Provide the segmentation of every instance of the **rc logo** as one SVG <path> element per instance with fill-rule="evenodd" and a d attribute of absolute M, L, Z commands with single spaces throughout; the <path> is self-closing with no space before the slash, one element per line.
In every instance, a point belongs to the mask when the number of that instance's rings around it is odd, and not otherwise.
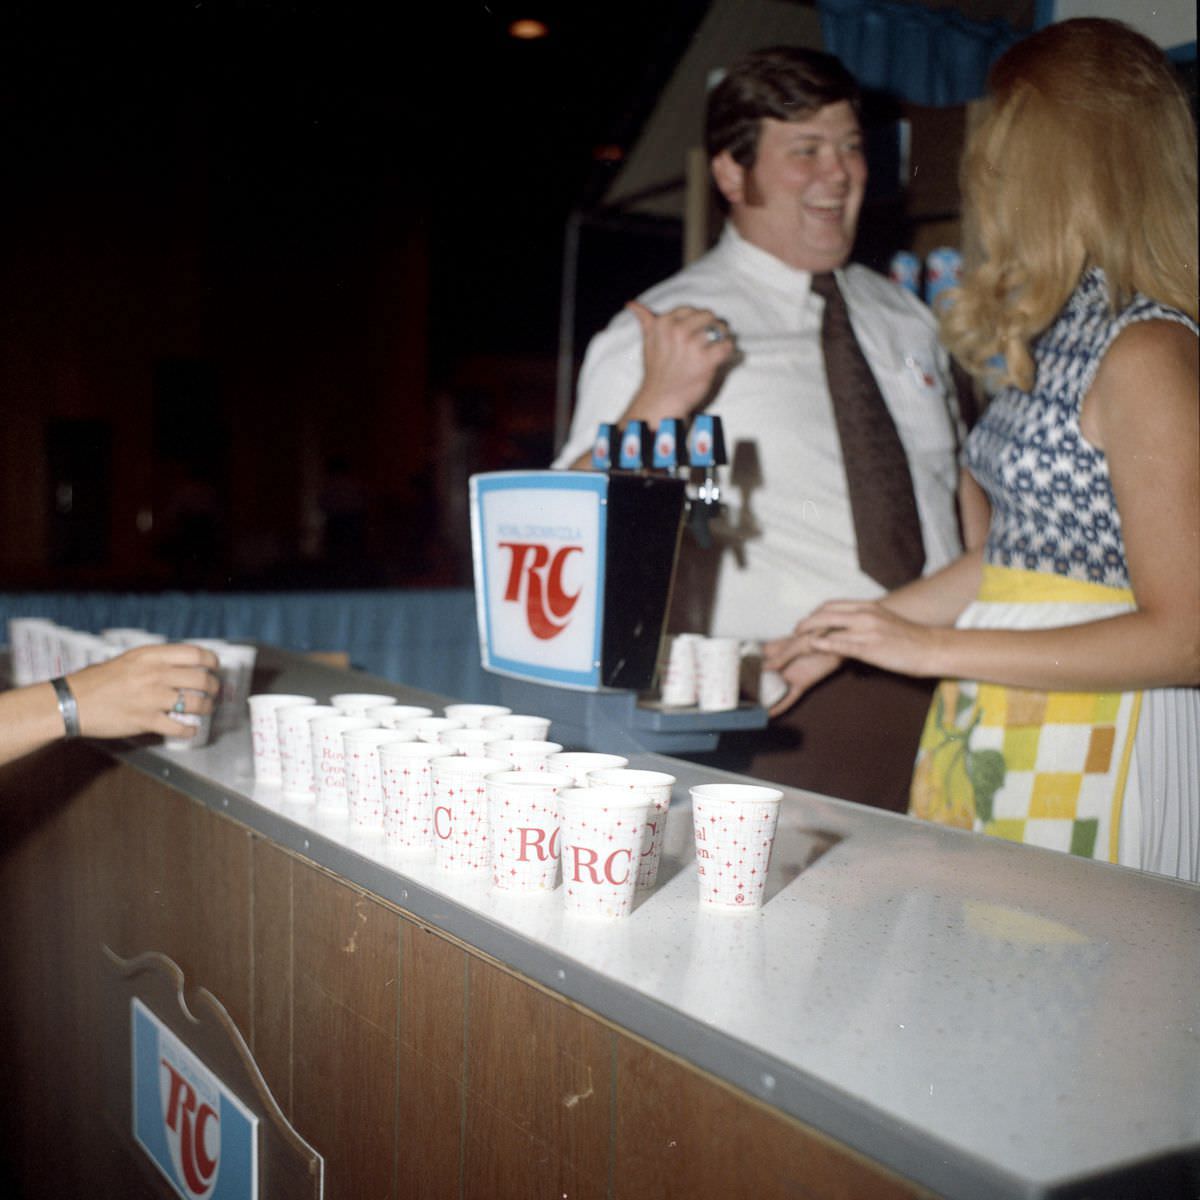
<path fill-rule="evenodd" d="M 510 552 L 511 558 L 503 597 L 506 602 L 521 603 L 523 593 L 527 626 L 537 639 L 548 640 L 562 633 L 566 628 L 580 595 L 580 588 L 568 593 L 564 581 L 564 572 L 573 555 L 582 553 L 582 545 L 563 545 L 553 550 L 546 544 L 530 542 L 500 541 L 499 547 Z"/>
<path fill-rule="evenodd" d="M 187 1200 L 257 1200 L 257 1119 L 211 1070 L 136 997 L 132 1009 L 133 1118 L 135 1138 L 179 1196 Z"/>

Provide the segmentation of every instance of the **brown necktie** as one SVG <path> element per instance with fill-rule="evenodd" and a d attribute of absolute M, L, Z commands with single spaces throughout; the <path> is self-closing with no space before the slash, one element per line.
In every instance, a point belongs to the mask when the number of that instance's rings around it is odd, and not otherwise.
<path fill-rule="evenodd" d="M 894 589 L 920 576 L 926 559 L 910 469 L 896 427 L 854 333 L 845 302 L 833 273 L 814 274 L 811 289 L 825 301 L 821 335 L 827 378 L 843 455 L 860 568 L 885 588 Z"/>

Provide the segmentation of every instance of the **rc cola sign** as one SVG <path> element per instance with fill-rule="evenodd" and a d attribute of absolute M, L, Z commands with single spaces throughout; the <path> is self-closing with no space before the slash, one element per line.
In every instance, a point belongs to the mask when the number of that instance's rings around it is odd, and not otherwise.
<path fill-rule="evenodd" d="M 606 535 L 606 498 L 609 481 L 602 473 L 544 472 L 498 472 L 471 478 L 472 526 L 476 592 L 483 667 L 494 672 L 587 689 L 599 687 Z"/>
<path fill-rule="evenodd" d="M 135 1139 L 182 1200 L 258 1200 L 258 1119 L 148 1007 L 135 997 L 132 1004 L 133 1130 Z"/>

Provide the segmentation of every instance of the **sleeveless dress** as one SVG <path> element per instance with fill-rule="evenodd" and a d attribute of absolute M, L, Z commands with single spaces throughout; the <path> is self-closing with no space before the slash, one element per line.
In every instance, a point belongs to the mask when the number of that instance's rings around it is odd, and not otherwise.
<path fill-rule="evenodd" d="M 948 679 L 940 684 L 927 718 L 914 771 L 909 812 L 918 817 L 1200 882 L 1200 690 L 1185 687 L 1114 693 L 1045 692 Z M 1121 528 L 1105 455 L 1085 441 L 1078 425 L 1082 403 L 1105 353 L 1119 333 L 1134 321 L 1162 319 L 1180 322 L 1196 334 L 1197 324 L 1176 310 L 1139 296 L 1114 316 L 1103 272 L 1089 269 L 1055 321 L 1034 345 L 1035 379 L 1031 393 L 1009 386 L 993 399 L 964 447 L 966 464 L 988 495 L 992 508 L 980 594 L 957 621 L 958 628 L 1049 628 L 1095 620 L 1134 609 Z"/>

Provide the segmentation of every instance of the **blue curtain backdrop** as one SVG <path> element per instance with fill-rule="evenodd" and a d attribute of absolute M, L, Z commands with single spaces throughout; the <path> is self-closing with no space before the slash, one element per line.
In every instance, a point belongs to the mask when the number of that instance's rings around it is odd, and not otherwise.
<path fill-rule="evenodd" d="M 979 98 L 985 94 L 987 71 L 998 56 L 1022 36 L 1003 20 L 978 22 L 946 9 L 933 10 L 894 0 L 818 0 L 825 49 L 839 58 L 866 88 L 885 92 L 912 103 L 928 106 L 954 106 Z"/>
<path fill-rule="evenodd" d="M 283 593 L 203 593 L 119 594 L 92 592 L 0 593 L 0 642 L 7 643 L 7 619 L 18 616 L 44 617 L 61 625 L 93 633 L 105 628 L 137 627 L 166 635 L 171 641 L 203 636 L 260 642 L 299 652 L 346 651 L 353 666 L 385 679 L 466 700 L 489 699 L 497 680 L 481 669 L 474 597 L 472 589 L 396 590 Z"/>

